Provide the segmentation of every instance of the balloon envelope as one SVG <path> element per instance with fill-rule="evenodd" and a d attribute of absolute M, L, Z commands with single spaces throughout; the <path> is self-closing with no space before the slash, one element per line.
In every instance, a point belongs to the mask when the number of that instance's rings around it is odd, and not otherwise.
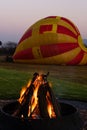
<path fill-rule="evenodd" d="M 84 45 L 79 31 L 75 24 L 68 19 L 63 17 L 55 16 L 52 16 L 48 17 L 41 19 L 34 24 L 30 27 L 28 29 L 24 34 L 20 40 L 13 56 L 14 63 L 15 62 L 28 63 L 47 64 L 56 64 L 63 65 L 61 64 L 68 65 L 82 65 L 87 64 L 87 49 Z"/>

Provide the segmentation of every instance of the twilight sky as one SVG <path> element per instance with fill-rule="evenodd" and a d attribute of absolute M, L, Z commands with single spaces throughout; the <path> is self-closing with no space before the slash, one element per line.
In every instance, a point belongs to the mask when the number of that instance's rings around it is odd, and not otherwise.
<path fill-rule="evenodd" d="M 54 16 L 52 15 L 58 16 L 62 16 L 67 18 L 71 20 L 78 28 L 82 36 L 82 38 L 87 38 L 87 0 L 0 0 L 0 39 L 3 43 L 5 42 L 12 41 L 17 42 L 19 41 L 21 37 L 28 28 L 34 23 L 42 18 L 49 16 Z"/>

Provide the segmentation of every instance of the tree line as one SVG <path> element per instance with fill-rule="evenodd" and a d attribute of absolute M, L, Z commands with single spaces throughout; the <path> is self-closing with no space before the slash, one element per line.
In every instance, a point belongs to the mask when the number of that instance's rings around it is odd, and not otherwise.
<path fill-rule="evenodd" d="M 13 62 L 11 61 L 13 61 L 12 57 L 14 53 L 17 46 L 17 43 L 9 41 L 10 42 L 4 43 L 3 44 L 0 40 L 0 56 L 3 56 L 5 61 Z"/>

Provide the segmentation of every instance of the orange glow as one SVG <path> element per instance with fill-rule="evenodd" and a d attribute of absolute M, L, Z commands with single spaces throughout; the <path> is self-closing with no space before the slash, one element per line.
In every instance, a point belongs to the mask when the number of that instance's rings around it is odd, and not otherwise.
<path fill-rule="evenodd" d="M 23 87 L 20 93 L 20 98 L 17 100 L 21 103 L 24 97 L 23 96 L 26 90 L 26 87 Z"/>
<path fill-rule="evenodd" d="M 34 110 L 38 103 L 37 93 L 38 93 L 39 86 L 43 83 L 42 76 L 37 76 L 37 77 L 33 84 L 34 84 L 35 88 L 33 94 L 31 101 L 31 106 L 29 107 L 28 116 L 30 116 L 30 115 Z"/>
<path fill-rule="evenodd" d="M 37 86 L 34 91 L 31 101 L 31 106 L 29 108 L 28 116 L 30 116 L 30 115 L 34 110 L 38 102 L 37 94 L 39 86 Z"/>
<path fill-rule="evenodd" d="M 20 104 L 24 99 L 24 96 L 23 96 L 25 93 L 26 89 L 30 86 L 31 82 L 30 80 L 27 85 L 27 86 L 22 87 L 22 89 L 20 93 L 20 98 L 18 100 Z"/>
<path fill-rule="evenodd" d="M 48 103 L 47 107 L 48 113 L 50 118 L 56 118 L 56 117 L 52 103 L 50 100 L 50 95 L 47 91 L 46 100 L 47 98 L 47 105 Z"/>

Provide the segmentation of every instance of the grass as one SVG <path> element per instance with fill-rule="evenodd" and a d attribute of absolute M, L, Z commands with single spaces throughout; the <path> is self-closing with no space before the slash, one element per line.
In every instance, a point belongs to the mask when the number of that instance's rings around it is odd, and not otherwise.
<path fill-rule="evenodd" d="M 59 80 L 55 79 L 55 83 L 54 81 L 53 86 L 54 86 L 53 89 L 55 93 L 55 95 L 59 96 L 58 97 L 70 99 L 78 100 L 87 101 L 87 85 L 83 84 L 82 86 L 82 84 L 70 82 L 71 81 Z"/>
<path fill-rule="evenodd" d="M 22 86 L 27 85 L 25 84 L 29 81 L 28 80 L 32 78 L 33 73 L 28 71 L 24 72 L 26 71 L 20 71 L 13 69 L 9 69 L 9 70 L 5 68 L 0 68 L 0 99 L 15 99 L 19 98 L 19 94 L 22 87 Z M 82 100 L 87 101 L 87 85 L 85 84 L 80 83 L 78 82 L 74 82 L 63 79 L 59 79 L 52 76 L 49 76 L 48 81 L 50 81 L 51 82 L 53 87 L 52 87 L 55 94 L 57 96 L 61 98 L 65 98 L 78 100 Z"/>
<path fill-rule="evenodd" d="M 24 86 L 27 82 L 29 79 L 31 75 L 32 74 L 27 73 L 14 70 L 2 69 L 0 69 L 0 98 L 3 99 L 18 98 L 20 90 L 21 90 L 22 86 Z"/>

